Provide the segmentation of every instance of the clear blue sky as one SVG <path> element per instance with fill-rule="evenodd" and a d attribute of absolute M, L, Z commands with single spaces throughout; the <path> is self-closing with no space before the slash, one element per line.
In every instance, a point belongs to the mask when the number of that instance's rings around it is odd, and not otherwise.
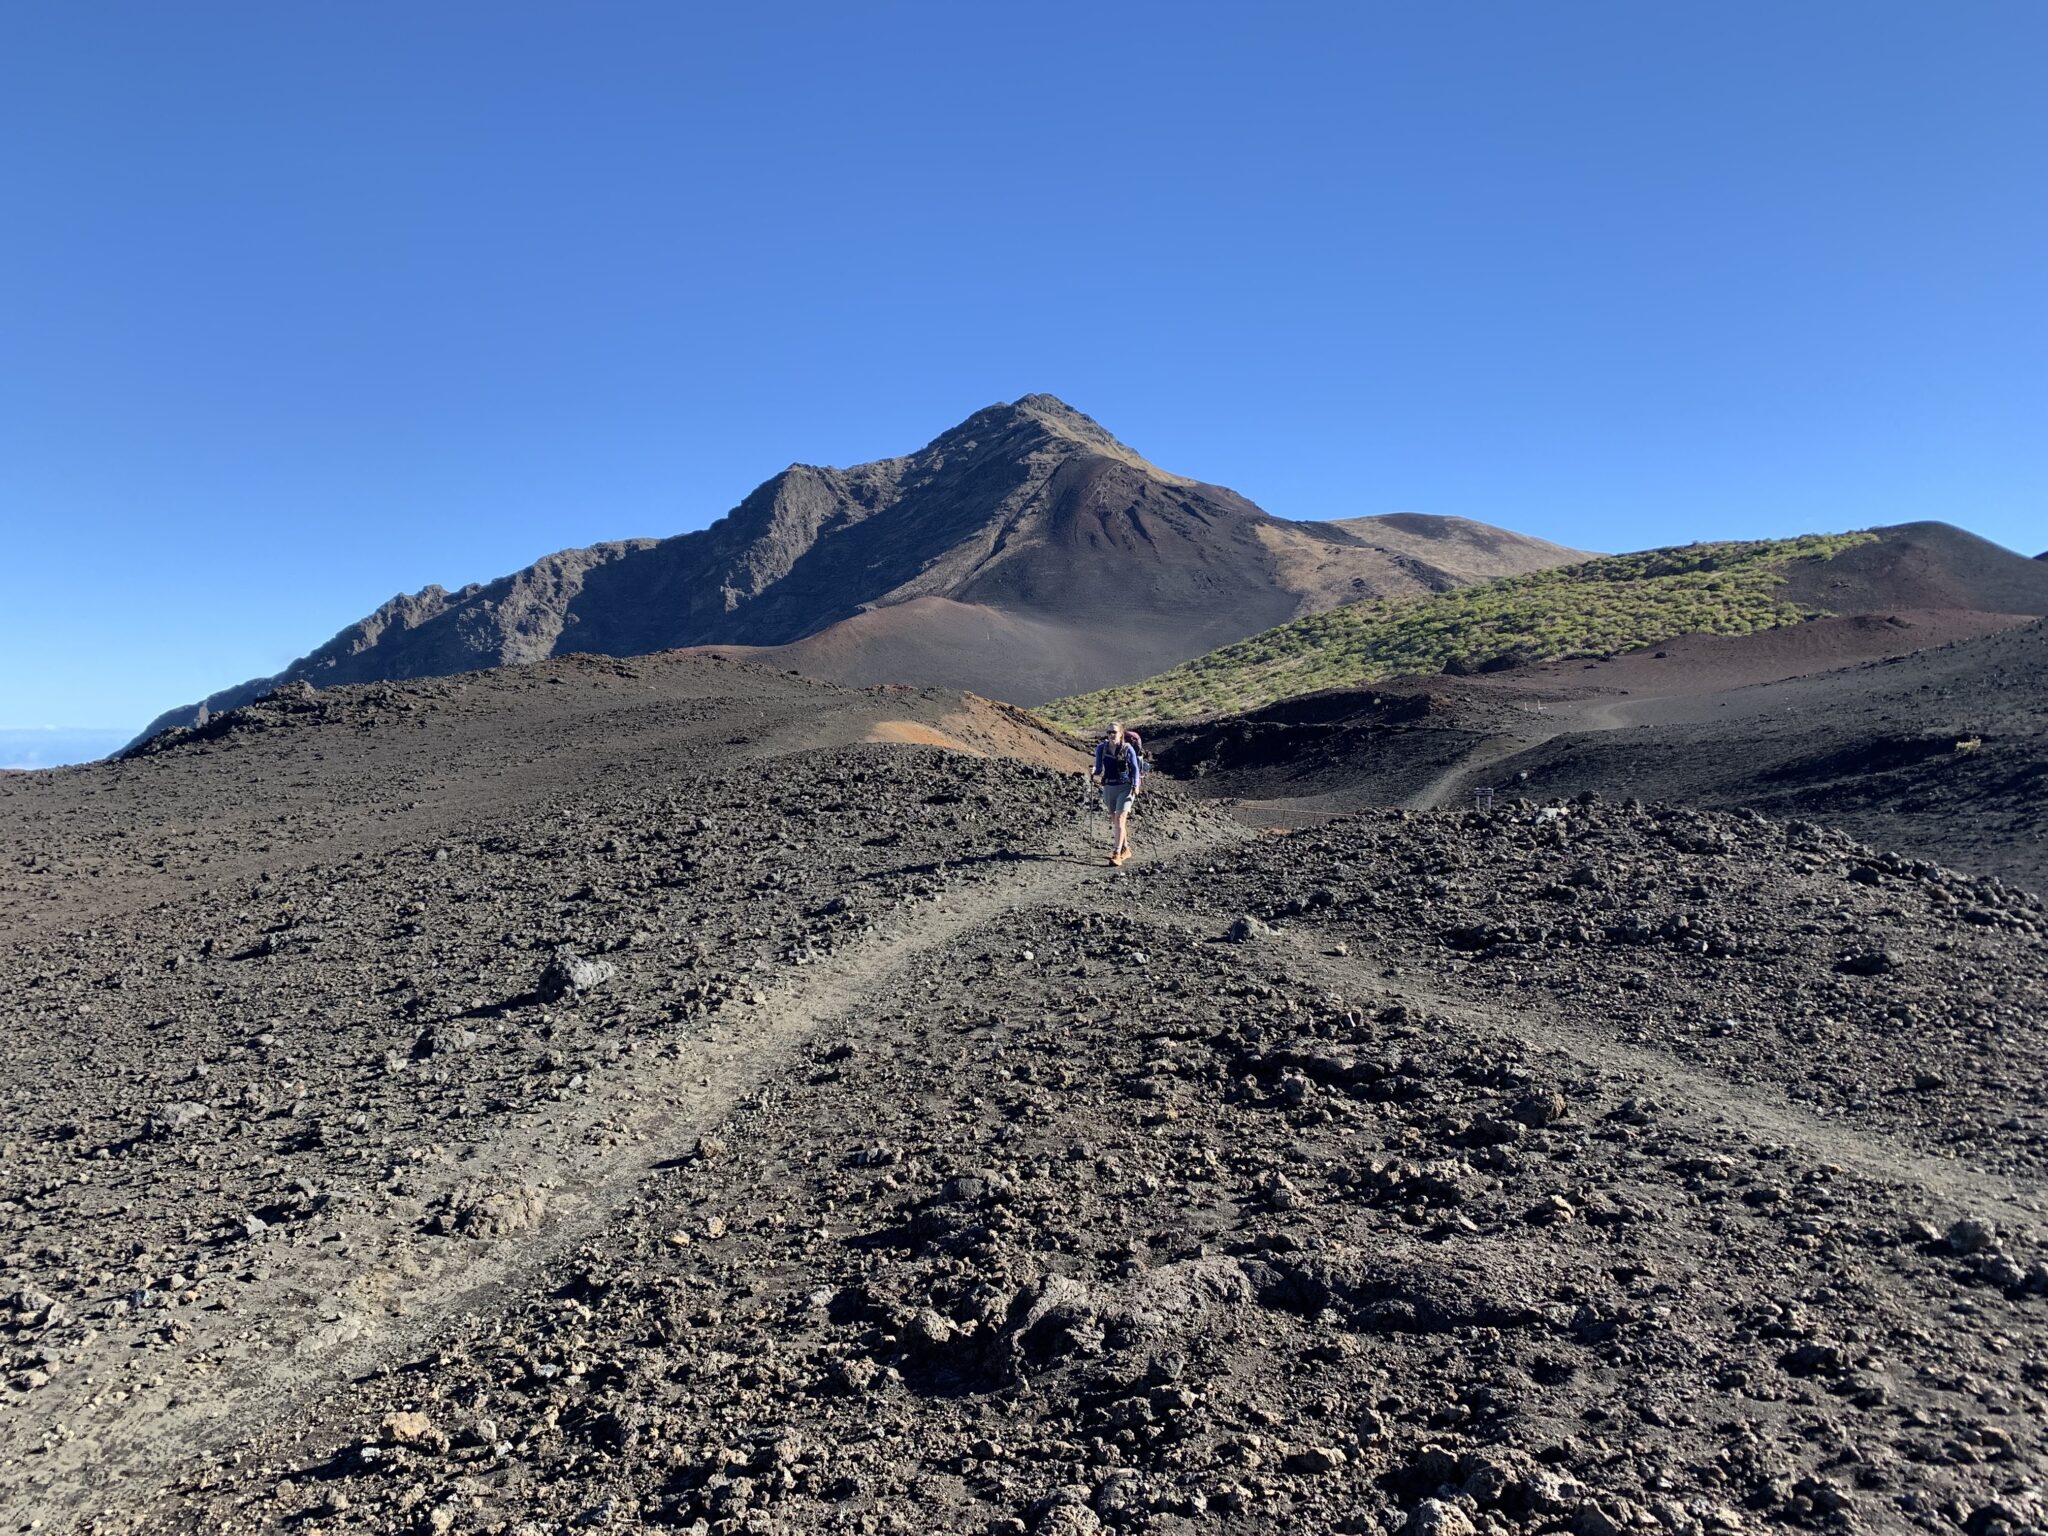
<path fill-rule="evenodd" d="M 2048 5 L 1878 0 L 1267 4 L 773 4 L 93 1 L 0 11 L 0 504 L 12 577 L 0 613 L 0 726 L 138 727 L 159 709 L 280 666 L 397 591 L 494 577 L 558 546 L 699 528 L 789 461 L 848 463 L 911 449 L 982 405 L 1039 389 L 1062 395 L 1167 468 L 1233 486 L 1276 513 L 1301 519 L 1407 510 L 1466 515 L 1595 549 L 1943 517 L 2031 554 L 2048 542 L 2048 196 Z"/>

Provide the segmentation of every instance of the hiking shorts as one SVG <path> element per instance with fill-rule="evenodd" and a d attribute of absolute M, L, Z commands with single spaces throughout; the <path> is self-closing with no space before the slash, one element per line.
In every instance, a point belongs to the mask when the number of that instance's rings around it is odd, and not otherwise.
<path fill-rule="evenodd" d="M 1129 783 L 1106 783 L 1100 787 L 1103 806 L 1113 816 L 1126 810 L 1130 805 L 1134 794 L 1135 786 Z"/>

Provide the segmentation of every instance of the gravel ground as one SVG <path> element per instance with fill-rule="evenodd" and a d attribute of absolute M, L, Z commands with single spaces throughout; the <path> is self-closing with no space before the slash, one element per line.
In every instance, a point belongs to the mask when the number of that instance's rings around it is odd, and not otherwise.
<path fill-rule="evenodd" d="M 1030 764 L 865 739 L 906 720 L 957 738 L 978 707 L 953 695 L 845 692 L 699 658 L 585 662 L 275 701 L 140 760 L 0 784 L 0 911 L 9 925 L 0 1192 L 0 1497 L 8 1529 L 142 1531 L 1264 1532 L 2009 1531 L 2039 1529 L 2048 1307 L 2043 1184 L 2044 917 L 2036 897 L 1797 822 L 1627 804 L 1363 815 L 1294 834 L 1254 832 L 1165 787 L 1141 799 L 1136 862 L 1102 866 L 1103 825 L 1052 743 Z"/>

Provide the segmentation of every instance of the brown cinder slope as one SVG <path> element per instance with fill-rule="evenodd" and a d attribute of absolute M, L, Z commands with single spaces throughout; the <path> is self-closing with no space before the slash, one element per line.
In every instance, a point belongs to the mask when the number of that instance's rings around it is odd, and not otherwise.
<path fill-rule="evenodd" d="M 1336 520 L 1333 525 L 1377 546 L 1422 560 L 1459 578 L 1461 582 L 1472 583 L 1575 563 L 1592 557 L 1590 553 L 1461 517 L 1403 513 Z"/>
<path fill-rule="evenodd" d="M 1787 569 L 1786 598 L 1841 614 L 1921 610 L 1964 610 L 1991 613 L 2048 615 L 2048 572 L 2012 551 L 1948 523 L 1923 521 L 1878 527 L 1876 541 L 1853 548 L 1830 560 L 1806 562 Z"/>
<path fill-rule="evenodd" d="M 1133 679 L 1303 613 L 1370 596 L 1448 589 L 1468 578 L 1341 526 L 1276 519 L 1232 491 L 1188 480 L 1153 466 L 1091 419 L 1047 394 L 981 410 L 916 453 L 843 470 L 797 464 L 765 483 L 710 528 L 661 540 L 628 540 L 555 553 L 512 575 L 451 593 L 437 586 L 395 599 L 274 677 L 252 681 L 161 716 L 144 735 L 248 702 L 287 680 L 320 686 L 448 674 L 574 652 L 629 655 L 693 646 L 785 647 L 863 614 L 929 598 L 986 609 L 1046 629 L 1021 648 L 993 641 L 961 651 L 947 626 L 920 638 L 914 612 L 880 627 L 892 645 L 888 667 L 846 661 L 870 625 L 821 648 L 831 676 L 853 681 L 948 682 L 1022 703 Z"/>
<path fill-rule="evenodd" d="M 1851 616 L 1741 637 L 1692 637 L 1597 665 L 1532 668 L 1480 678 L 1414 678 L 1281 701 L 1258 710 L 1149 733 L 1162 770 L 1205 794 L 1237 798 L 1241 815 L 1293 825 L 1371 806 L 1461 805 L 1475 788 L 1552 802 L 1584 793 L 1824 820 L 1885 847 L 2004 877 L 2038 890 L 2048 883 L 2048 628 L 2014 616 L 1940 612 L 1901 620 Z"/>
<path fill-rule="evenodd" d="M 866 686 L 912 677 L 928 686 L 968 688 L 999 673 L 1032 679 L 1030 694 L 1059 692 L 1065 678 L 1087 675 L 1102 668 L 1102 654 L 1119 644 L 1114 631 L 1062 623 L 1017 611 L 935 597 L 922 597 L 865 611 L 784 647 L 709 647 L 710 654 L 767 665 L 850 686 Z"/>
<path fill-rule="evenodd" d="M 2017 880 L 2038 891 L 2048 883 L 2048 629 L 2040 622 L 1851 668 L 1689 699 L 1649 700 L 1621 711 L 1621 730 L 1561 734 L 1492 768 L 1497 777 L 1512 775 L 1534 795 L 1557 796 L 1592 790 L 1702 806 L 1755 808 L 1776 816 L 1817 818 L 1885 846 Z"/>

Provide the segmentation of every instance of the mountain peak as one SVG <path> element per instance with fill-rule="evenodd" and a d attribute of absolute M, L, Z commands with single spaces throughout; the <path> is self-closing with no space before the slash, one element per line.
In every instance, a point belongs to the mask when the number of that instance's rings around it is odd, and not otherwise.
<path fill-rule="evenodd" d="M 1101 430 L 1093 420 L 1056 396 L 1048 393 L 1036 392 L 1021 396 L 1009 405 L 1012 410 L 1046 419 L 1060 419 L 1083 424 Z"/>
<path fill-rule="evenodd" d="M 1409 559 L 1374 540 L 1270 517 L 1232 492 L 1168 473 L 1126 446 L 1095 420 L 1051 393 L 1035 392 L 978 410 L 913 453 L 843 468 L 798 464 L 770 478 L 710 526 L 662 540 L 633 539 L 561 551 L 489 583 L 398 597 L 277 674 L 211 695 L 210 712 L 236 707 L 287 681 L 329 687 L 529 662 L 571 650 L 623 656 L 701 645 L 783 648 L 821 641 L 797 658 L 819 676 L 924 683 L 944 678 L 1023 702 L 1129 681 L 1332 603 L 1456 584 L 1432 552 Z M 190 705 L 160 717 L 147 734 L 196 718 Z"/>
<path fill-rule="evenodd" d="M 1015 415 L 1035 421 L 1058 435 L 1093 444 L 1110 444 L 1125 454 L 1131 452 L 1094 419 L 1049 393 L 1032 393 L 1024 395 L 1004 408 Z"/>
<path fill-rule="evenodd" d="M 1037 392 L 1024 395 L 1012 402 L 992 405 L 978 411 L 939 438 L 932 446 L 957 443 L 964 439 L 981 442 L 1015 433 L 1035 434 L 1128 463 L 1168 482 L 1186 484 L 1185 480 L 1160 469 L 1118 439 L 1094 419 L 1052 394 Z"/>

